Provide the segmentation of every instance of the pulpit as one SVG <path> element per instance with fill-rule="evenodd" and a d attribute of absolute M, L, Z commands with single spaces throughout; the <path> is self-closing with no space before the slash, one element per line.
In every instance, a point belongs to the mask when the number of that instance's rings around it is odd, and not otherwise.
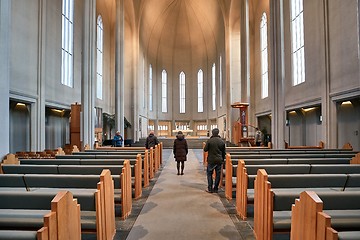
<path fill-rule="evenodd" d="M 233 104 L 232 103 L 232 108 L 238 108 L 240 112 L 240 116 L 237 121 L 233 123 L 233 142 L 238 145 L 240 146 L 244 144 L 245 142 L 247 146 L 249 141 L 248 136 L 248 108 L 249 104 L 247 103 L 241 103 L 237 102 Z"/>

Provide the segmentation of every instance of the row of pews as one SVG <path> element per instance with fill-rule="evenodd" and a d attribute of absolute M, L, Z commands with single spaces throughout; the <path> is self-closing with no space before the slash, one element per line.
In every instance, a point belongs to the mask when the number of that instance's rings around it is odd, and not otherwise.
<path fill-rule="evenodd" d="M 132 201 L 141 197 L 143 188 L 149 186 L 149 183 L 162 164 L 162 142 L 153 149 L 129 147 L 119 148 L 101 148 L 79 152 L 76 147 L 70 155 L 56 154 L 54 158 L 29 158 L 19 159 L 13 154 L 8 154 L 1 163 L 0 186 L 0 239 L 113 239 L 116 233 L 115 222 L 116 217 L 124 220 L 129 216 L 132 210 Z"/>
<path fill-rule="evenodd" d="M 280 238 L 295 240 L 302 239 L 327 240 L 342 239 L 347 240 L 360 238 L 360 153 L 353 151 L 349 148 L 343 149 L 298 148 L 277 150 L 273 149 L 260 149 L 228 148 L 224 172 L 225 197 L 230 200 L 234 198 L 237 214 L 243 219 L 253 219 L 255 239 L 266 240 L 272 239 L 276 236 L 283 236 Z"/>

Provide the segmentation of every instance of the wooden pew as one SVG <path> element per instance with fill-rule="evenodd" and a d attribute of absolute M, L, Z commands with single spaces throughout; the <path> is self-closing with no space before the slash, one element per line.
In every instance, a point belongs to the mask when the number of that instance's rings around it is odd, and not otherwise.
<path fill-rule="evenodd" d="M 235 188 L 236 196 L 236 206 L 237 212 L 243 219 L 247 219 L 247 210 L 248 198 L 247 191 L 249 188 L 249 175 L 256 175 L 257 170 L 260 168 L 266 168 L 272 174 L 282 174 L 291 173 L 300 174 L 323 173 L 360 173 L 360 165 L 356 166 L 352 166 L 345 164 L 339 164 L 343 162 L 336 159 L 337 158 L 331 159 L 319 159 L 321 158 L 309 159 L 304 158 L 296 159 L 269 159 L 265 160 L 259 159 L 231 160 L 231 155 L 227 152 L 225 170 L 225 197 L 230 200 L 233 196 L 233 188 Z M 248 174 L 248 169 L 245 167 L 245 163 L 251 171 Z M 360 154 L 358 154 L 352 159 L 358 158 Z M 250 186 L 253 186 L 253 179 L 250 183 Z M 327 163 L 338 163 L 336 164 L 325 164 Z M 314 163 L 323 163 L 321 164 L 312 164 Z M 252 164 L 259 164 L 257 165 L 250 165 Z"/>
<path fill-rule="evenodd" d="M 96 159 L 100 160 L 115 159 L 123 159 L 121 160 L 127 159 L 132 160 L 130 159 L 142 159 L 143 162 L 141 163 L 142 169 L 143 181 L 143 186 L 145 187 L 149 186 L 149 180 L 153 178 L 154 167 L 151 168 L 149 167 L 154 165 L 154 158 L 150 159 L 151 154 L 150 153 L 151 150 L 144 149 L 144 151 L 136 150 L 129 151 L 129 150 L 101 150 L 88 150 L 84 152 L 75 152 L 71 155 L 59 156 L 55 157 L 58 159 Z M 159 152 L 157 156 L 163 156 Z M 137 155 L 141 154 L 140 158 Z M 160 161 L 160 159 L 157 160 Z"/>
<path fill-rule="evenodd" d="M 29 192 L 49 194 L 55 194 L 60 191 L 64 190 L 68 190 L 78 197 L 79 203 L 83 203 L 81 208 L 94 213 L 86 216 L 86 223 L 83 232 L 96 232 L 98 239 L 108 239 L 115 234 L 114 197 L 114 183 L 111 174 L 109 170 L 103 170 L 100 175 L 64 175 L 24 174 L 23 177 L 26 188 Z M 12 176 L 5 174 L 1 174 L 0 179 L 3 183 L 6 181 L 5 177 Z M 93 214 L 93 223 L 92 225 L 89 216 Z M 0 187 L 0 193 L 5 191 Z M 89 198 L 88 194 L 92 195 L 92 199 Z M 12 182 L 8 182 L 9 186 L 11 186 Z M 126 211 L 121 214 L 128 214 Z M 122 197 L 126 200 L 126 195 Z M 83 200 L 84 196 L 88 197 Z M 19 191 L 11 191 L 15 193 Z M 103 238 L 100 237 L 104 234 Z M 18 177 L 18 174 L 14 176 Z M 126 208 L 125 204 L 123 207 Z"/>
<path fill-rule="evenodd" d="M 6 175 L 7 173 L 18 174 L 20 173 L 25 174 L 35 174 L 33 173 L 42 174 L 68 174 L 72 175 L 76 174 L 85 175 L 100 175 L 101 180 L 101 175 L 107 167 L 111 178 L 111 173 L 114 173 L 114 176 L 119 176 L 118 184 L 115 184 L 120 187 L 119 191 L 114 191 L 118 194 L 121 194 L 121 204 L 122 209 L 121 213 L 124 220 L 130 213 L 132 208 L 132 199 L 131 168 L 129 160 L 125 160 L 123 166 L 114 165 L 102 166 L 93 165 L 89 166 L 77 165 L 76 166 L 72 165 L 3 165 L 3 171 Z M 111 199 L 113 203 L 115 198 L 113 192 L 112 197 L 107 196 L 106 199 Z M 114 184 L 111 179 L 112 184 L 112 189 L 114 189 Z M 110 186 L 111 184 L 109 183 L 104 186 Z"/>
<path fill-rule="evenodd" d="M 80 222 L 80 206 L 73 197 L 72 193 L 68 191 L 61 191 L 54 196 L 54 194 L 41 194 L 26 192 L 4 192 L 0 192 L 0 203 L 1 212 L 0 216 L 2 224 L 0 234 L 0 239 L 15 239 L 21 236 L 22 239 L 31 239 L 48 240 L 57 239 L 61 240 L 70 239 L 81 239 Z M 17 224 L 12 229 L 10 217 Z M 39 224 L 44 226 L 37 230 Z M 42 212 L 48 212 L 44 216 Z M 27 216 L 25 218 L 21 216 Z"/>
<path fill-rule="evenodd" d="M 162 164 L 163 159 L 162 158 L 163 147 L 163 143 L 161 142 L 153 148 L 153 151 L 152 156 L 151 153 L 149 157 L 150 165 L 150 174 L 151 176 L 153 172 L 157 172 L 160 167 Z M 104 152 L 108 152 L 108 154 L 116 153 L 117 154 L 124 152 L 129 152 L 127 153 L 134 152 L 139 152 L 146 151 L 145 147 L 97 147 L 96 150 L 86 150 L 86 152 L 92 152 L 96 153 L 96 151 Z M 151 149 L 149 149 L 149 154 L 151 151 Z M 150 157 L 153 156 L 153 159 Z M 82 152 L 78 153 L 81 154 Z M 77 153 L 72 153 L 75 154 Z"/>
<path fill-rule="evenodd" d="M 297 149 L 275 149 L 265 148 L 259 147 L 261 148 L 249 147 L 227 147 L 226 149 L 228 153 L 243 153 L 241 154 L 248 153 L 260 154 L 265 153 L 295 153 L 304 152 L 309 153 L 313 152 L 314 153 L 319 152 L 332 153 L 349 152 L 353 151 L 353 148 L 350 143 L 345 143 L 342 148 L 327 148 L 321 149 L 317 148 L 311 149 L 313 148 Z"/>
<path fill-rule="evenodd" d="M 284 141 L 285 145 L 285 149 L 324 149 L 325 147 L 325 143 L 322 141 L 320 141 L 318 146 L 291 146 L 287 143 L 289 142 Z"/>
<path fill-rule="evenodd" d="M 300 175 L 294 178 L 294 175 L 285 175 L 281 176 L 277 175 L 272 176 L 268 176 L 264 169 L 259 169 L 255 182 L 254 211 L 254 231 L 257 239 L 271 239 L 274 232 L 290 232 L 291 220 L 291 206 L 303 190 L 312 190 L 320 194 L 332 194 L 340 192 L 346 187 L 347 178 L 346 174 L 338 174 Z M 359 180 L 356 184 L 360 185 Z"/>
<path fill-rule="evenodd" d="M 316 240 L 333 240 L 341 238 L 342 239 L 358 239 L 360 235 L 360 204 L 359 200 L 360 196 L 360 191 L 354 192 L 340 192 L 328 194 L 329 193 L 316 193 L 312 191 L 305 191 L 300 194 L 300 198 L 295 200 L 295 204 L 292 205 L 291 224 L 291 240 L 299 240 L 303 239 Z M 334 229 L 345 229 L 338 232 Z"/>
<path fill-rule="evenodd" d="M 330 165 L 268 165 L 260 165 L 246 166 L 244 161 L 239 161 L 239 164 L 237 168 L 236 185 L 236 209 L 238 214 L 241 218 L 246 219 L 247 217 L 247 207 L 249 203 L 252 203 L 252 196 L 253 192 L 255 175 L 255 171 L 261 168 L 265 169 L 271 174 L 323 174 L 327 173 L 332 174 L 348 174 L 349 180 L 351 177 L 351 173 L 360 174 L 360 165 L 345 165 L 341 164 L 337 165 L 336 164 Z M 355 185 L 351 186 L 347 186 L 354 188 Z"/>
<path fill-rule="evenodd" d="M 353 151 L 351 147 L 345 146 L 341 149 L 277 149 L 255 148 L 251 148 L 229 147 L 226 148 L 227 153 L 231 154 L 233 159 L 262 159 L 279 158 L 277 159 L 284 158 L 307 158 L 311 157 L 316 158 L 329 158 L 340 157 L 350 159 L 355 156 L 358 152 Z M 207 161 L 207 153 L 203 151 L 203 163 L 206 167 Z M 206 145 L 203 143 L 203 147 Z"/>
<path fill-rule="evenodd" d="M 117 165 L 122 166 L 125 160 L 126 159 L 120 159 L 112 158 L 106 159 L 96 158 L 93 156 L 85 159 L 81 158 L 75 158 L 73 154 L 70 158 L 66 157 L 70 155 L 62 156 L 55 159 L 23 159 L 19 162 L 16 157 L 12 158 L 11 162 L 6 163 L 10 164 L 14 163 L 16 165 L 22 164 L 24 165 L 29 164 L 33 164 L 40 165 L 36 172 L 43 171 L 43 173 L 50 173 L 55 174 L 59 172 L 60 168 L 56 169 L 52 166 L 45 166 L 48 165 L 83 165 L 81 166 L 90 165 L 97 165 L 101 166 L 104 165 L 104 168 L 111 167 L 107 165 Z M 148 163 L 147 159 L 142 160 L 141 155 L 137 153 L 136 157 L 134 154 L 134 160 L 130 160 L 131 165 L 133 165 L 132 171 L 134 191 L 134 198 L 137 199 L 141 197 L 142 193 L 142 176 L 144 176 L 144 186 L 149 186 L 149 177 L 147 169 Z M 120 174 L 115 168 L 114 174 Z M 145 166 L 144 171 L 142 170 L 143 162 Z M 27 173 L 31 173 L 31 168 Z M 114 170 L 114 166 L 112 166 L 112 170 Z"/>

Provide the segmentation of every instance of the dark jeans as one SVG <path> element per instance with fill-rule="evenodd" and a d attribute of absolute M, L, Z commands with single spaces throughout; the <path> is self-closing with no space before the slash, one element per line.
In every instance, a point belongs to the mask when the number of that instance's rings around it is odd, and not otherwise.
<path fill-rule="evenodd" d="M 218 191 L 218 187 L 220 182 L 220 176 L 222 167 L 222 163 L 218 164 L 211 164 L 209 163 L 207 167 L 207 171 L 208 189 L 210 191 Z M 216 178 L 215 176 L 215 182 L 213 186 L 213 178 L 212 176 L 215 169 Z"/>

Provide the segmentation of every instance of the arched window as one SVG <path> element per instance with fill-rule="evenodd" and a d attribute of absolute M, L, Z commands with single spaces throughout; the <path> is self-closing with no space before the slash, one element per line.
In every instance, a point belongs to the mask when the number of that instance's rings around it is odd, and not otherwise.
<path fill-rule="evenodd" d="M 268 80 L 269 82 L 268 74 L 268 54 L 267 33 L 267 20 L 266 13 L 263 13 L 260 24 L 260 39 L 261 59 L 261 98 L 263 99 L 267 97 L 268 97 Z"/>
<path fill-rule="evenodd" d="M 216 110 L 216 73 L 215 62 L 212 67 L 212 110 Z"/>
<path fill-rule="evenodd" d="M 293 84 L 294 86 L 299 84 L 305 82 L 305 65 L 304 42 L 304 32 L 303 9 L 303 0 L 291 0 L 291 22 L 292 40 L 291 38 L 292 46 L 292 66 Z"/>
<path fill-rule="evenodd" d="M 204 103 L 203 98 L 203 71 L 200 69 L 198 72 L 198 113 L 203 112 L 203 101 Z"/>
<path fill-rule="evenodd" d="M 103 79 L 103 24 L 101 15 L 99 15 L 97 21 L 97 83 L 96 94 L 98 99 L 102 99 Z"/>
<path fill-rule="evenodd" d="M 166 70 L 163 70 L 162 73 L 162 111 L 163 113 L 167 112 L 167 74 Z"/>
<path fill-rule="evenodd" d="M 152 111 L 153 109 L 153 95 L 152 91 L 153 87 L 152 72 L 152 66 L 150 63 L 149 70 L 149 111 Z"/>
<path fill-rule="evenodd" d="M 179 91 L 180 97 L 180 113 L 185 113 L 185 73 L 183 72 L 181 72 L 179 78 L 179 85 L 180 93 Z"/>
<path fill-rule="evenodd" d="M 62 50 L 61 79 L 61 83 L 66 86 L 73 87 L 73 24 L 74 4 L 73 0 L 63 0 L 62 5 Z"/>
<path fill-rule="evenodd" d="M 220 55 L 219 62 L 219 106 L 222 107 L 223 105 L 223 98 L 222 100 L 223 94 L 222 78 L 222 58 Z"/>
<path fill-rule="evenodd" d="M 143 103 L 143 109 L 147 108 L 146 107 L 146 103 L 147 105 L 146 100 L 147 100 L 146 93 L 146 70 L 145 57 L 143 54 L 142 59 L 142 66 L 141 64 L 142 70 L 142 87 L 141 85 L 143 92 L 143 97 L 142 95 Z"/>

